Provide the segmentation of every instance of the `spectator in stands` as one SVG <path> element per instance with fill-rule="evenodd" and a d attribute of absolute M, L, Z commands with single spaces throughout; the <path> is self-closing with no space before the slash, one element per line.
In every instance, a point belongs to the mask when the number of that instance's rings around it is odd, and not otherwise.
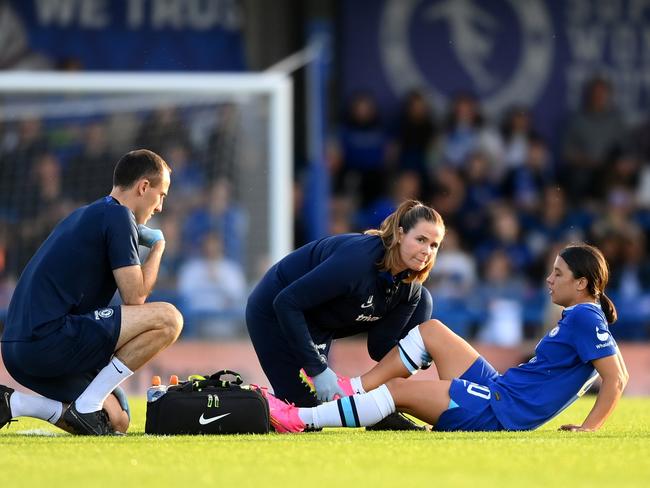
<path fill-rule="evenodd" d="M 476 249 L 476 255 L 481 266 L 485 266 L 492 254 L 496 251 L 500 251 L 506 254 L 514 273 L 525 273 L 532 262 L 532 255 L 527 245 L 523 240 L 519 220 L 517 215 L 511 208 L 506 205 L 499 204 L 492 207 L 490 212 L 491 220 L 491 232 Z"/>
<path fill-rule="evenodd" d="M 397 171 L 414 171 L 420 179 L 425 199 L 430 191 L 431 179 L 430 159 L 438 134 L 438 129 L 432 109 L 423 92 L 417 90 L 413 90 L 408 93 L 403 101 L 397 129 Z M 419 196 L 414 198 L 419 199 Z"/>
<path fill-rule="evenodd" d="M 541 200 L 534 214 L 524 214 L 524 226 L 526 243 L 533 256 L 535 269 L 532 275 L 537 278 L 541 278 L 548 268 L 548 264 L 545 257 L 549 246 L 556 242 L 577 242 L 586 239 L 589 234 L 592 217 L 583 210 L 570 208 L 564 190 L 555 186 L 548 186 L 542 190 Z"/>
<path fill-rule="evenodd" d="M 355 207 L 353 200 L 349 195 L 335 195 L 330 199 L 329 212 L 330 221 L 329 224 L 329 233 L 332 235 L 338 235 L 353 232 L 360 224 L 357 218 L 355 219 L 354 213 Z M 353 221 L 357 220 L 356 225 Z"/>
<path fill-rule="evenodd" d="M 65 171 L 64 186 L 66 194 L 74 200 L 76 204 L 81 205 L 90 203 L 110 192 L 112 185 L 112 172 L 113 166 L 105 126 L 100 122 L 92 122 L 85 128 L 83 139 L 84 143 L 82 152 L 72 159 L 68 164 Z"/>
<path fill-rule="evenodd" d="M 463 217 L 463 231 L 469 240 L 480 240 L 485 234 L 485 229 L 489 224 L 489 209 L 500 197 L 499 188 L 490 170 L 490 162 L 486 154 L 481 152 L 475 152 L 469 156 L 465 166 L 461 171 L 465 185 L 465 198 L 462 209 Z"/>
<path fill-rule="evenodd" d="M 190 259 L 180 266 L 178 280 L 178 291 L 183 301 L 186 320 L 186 336 L 196 332 L 210 337 L 234 337 L 243 332 L 244 308 L 247 290 L 244 274 L 239 264 L 223 256 L 223 239 L 214 231 L 203 236 L 201 255 Z"/>
<path fill-rule="evenodd" d="M 477 291 L 477 296 L 481 304 L 482 317 L 478 337 L 481 341 L 502 346 L 513 346 L 519 344 L 523 338 L 523 304 L 526 288 L 525 276 L 516 270 L 508 254 L 502 250 L 495 250 L 486 260 L 483 270 L 483 280 Z"/>
<path fill-rule="evenodd" d="M 200 203 L 201 197 L 201 189 L 203 188 L 205 179 L 203 173 L 199 167 L 198 163 L 191 158 L 191 153 L 189 148 L 180 143 L 173 143 L 168 146 L 163 155 L 166 160 L 173 162 L 174 168 L 174 190 L 178 197 L 178 201 L 177 208 L 182 209 L 186 211 L 196 207 Z"/>
<path fill-rule="evenodd" d="M 532 116 L 528 108 L 523 106 L 515 106 L 509 110 L 503 120 L 501 127 L 501 150 L 503 165 L 505 171 L 511 171 L 524 165 L 527 159 L 530 155 L 529 150 L 530 141 L 538 138 L 532 123 Z"/>
<path fill-rule="evenodd" d="M 218 179 L 225 178 L 232 182 L 236 182 L 237 173 L 235 166 L 237 159 L 237 152 L 242 142 L 238 139 L 240 119 L 241 116 L 236 104 L 230 103 L 226 103 L 219 106 L 216 115 L 217 119 L 213 129 L 208 138 L 206 153 L 202 159 L 205 165 L 203 171 L 210 182 Z"/>
<path fill-rule="evenodd" d="M 215 232 L 222 236 L 224 243 L 224 253 L 227 258 L 241 264 L 243 261 L 246 249 L 246 238 L 248 230 L 248 218 L 246 212 L 233 200 L 231 184 L 226 178 L 219 178 L 204 190 L 201 205 L 194 209 L 186 218 L 183 228 L 183 239 L 190 253 L 195 253 L 200 247 L 205 235 L 211 232 Z"/>
<path fill-rule="evenodd" d="M 41 244 L 60 220 L 72 211 L 75 206 L 73 202 L 63 194 L 62 169 L 57 159 L 52 153 L 44 153 L 34 161 L 31 171 L 28 193 L 30 198 L 21 200 L 20 213 L 21 223 L 14 244 L 14 270 L 18 275 Z"/>
<path fill-rule="evenodd" d="M 462 247 L 459 234 L 455 229 L 449 228 L 446 233 L 444 243 L 437 258 L 436 265 L 431 271 L 430 278 L 426 285 L 435 299 L 433 311 L 433 317 L 446 323 L 454 332 L 463 337 L 469 337 L 475 320 L 474 305 L 471 299 L 474 294 L 478 279 L 475 260 L 472 255 L 465 251 Z"/>
<path fill-rule="evenodd" d="M 604 207 L 598 215 L 598 219 L 593 222 L 591 232 L 598 238 L 610 233 L 615 233 L 620 236 L 624 234 L 630 223 L 635 221 L 638 216 L 638 208 L 634 199 L 634 193 L 624 186 L 612 186 L 606 194 Z"/>
<path fill-rule="evenodd" d="M 161 152 L 172 143 L 179 144 L 189 147 L 190 143 L 190 139 L 184 124 L 174 106 L 168 106 L 157 110 L 150 115 L 143 123 L 136 139 L 136 145 L 140 147 L 146 147 L 156 152 Z"/>
<path fill-rule="evenodd" d="M 621 311 L 615 332 L 616 338 L 632 340 L 650 340 L 650 262 L 646 250 L 646 237 L 641 228 L 630 223 L 621 235 L 621 258 L 619 264 L 612 268 L 609 290 L 613 299 Z"/>
<path fill-rule="evenodd" d="M 181 226 L 183 221 L 184 215 L 175 209 L 173 205 L 168 205 L 165 213 L 154 216 L 152 224 L 161 230 L 166 237 L 165 258 L 161 261 L 156 286 L 154 293 L 155 297 L 163 301 L 168 301 L 181 308 L 177 295 L 177 279 L 180 267 L 184 261 L 188 258 L 183 251 L 181 235 Z"/>
<path fill-rule="evenodd" d="M 462 298 L 469 296 L 477 283 L 477 274 L 475 261 L 471 255 L 463 249 L 458 231 L 450 227 L 445 234 L 444 246 L 442 246 L 436 262 L 436 266 L 431 270 L 430 279 L 427 286 L 435 298 L 446 297 Z"/>
<path fill-rule="evenodd" d="M 422 180 L 416 171 L 400 171 L 392 180 L 389 184 L 391 192 L 377 199 L 367 207 L 359 210 L 354 218 L 355 222 L 355 227 L 357 231 L 364 231 L 371 228 L 378 228 L 383 220 L 396 210 L 400 203 L 406 200 L 419 200 L 422 194 Z"/>
<path fill-rule="evenodd" d="M 606 195 L 608 190 L 613 187 L 621 187 L 626 189 L 633 193 L 637 192 L 640 186 L 641 164 L 638 158 L 630 152 L 622 152 L 605 168 L 603 178 L 598 181 L 599 194 L 603 199 Z"/>
<path fill-rule="evenodd" d="M 369 93 L 358 93 L 350 100 L 344 120 L 339 130 L 337 144 L 330 150 L 331 165 L 334 172 L 333 183 L 335 192 L 342 192 L 359 196 L 359 204 L 362 208 L 368 205 L 383 194 L 385 190 L 387 150 L 388 151 L 387 134 L 382 122 L 375 99 Z"/>
<path fill-rule="evenodd" d="M 463 225 L 463 216 L 461 212 L 465 200 L 466 190 L 465 183 L 458 171 L 447 167 L 443 167 L 436 170 L 431 202 L 433 207 L 437 209 L 450 227 L 458 229 L 462 238 L 472 248 L 476 243 L 465 232 Z"/>
<path fill-rule="evenodd" d="M 9 128 L 10 134 L 6 134 L 4 138 L 4 154 L 0 154 L 0 212 L 10 218 L 16 219 L 20 211 L 19 207 L 28 189 L 32 166 L 39 156 L 47 151 L 48 147 L 47 140 L 43 133 L 41 120 L 37 118 L 29 118 L 19 122 L 15 131 Z"/>
<path fill-rule="evenodd" d="M 607 80 L 601 77 L 594 77 L 585 85 L 583 108 L 569 119 L 563 151 L 564 155 L 564 163 L 561 167 L 561 179 L 573 202 L 581 202 L 588 198 L 593 198 L 597 195 L 596 190 L 598 181 L 603 175 L 603 171 L 608 160 L 623 147 L 626 128 L 623 120 L 620 114 L 613 104 L 611 86 Z"/>
<path fill-rule="evenodd" d="M 526 153 L 521 163 L 510 167 L 504 179 L 502 187 L 502 194 L 509 199 L 520 209 L 527 213 L 533 213 L 539 209 L 542 203 L 545 188 L 555 183 L 555 175 L 550 153 L 544 140 L 537 137 L 530 137 L 526 143 Z"/>
<path fill-rule="evenodd" d="M 459 169 L 464 166 L 471 154 L 483 150 L 491 159 L 500 157 L 499 150 L 498 137 L 485 122 L 478 102 L 474 96 L 467 93 L 461 93 L 452 100 L 450 112 L 447 117 L 441 142 L 440 152 L 441 164 Z"/>

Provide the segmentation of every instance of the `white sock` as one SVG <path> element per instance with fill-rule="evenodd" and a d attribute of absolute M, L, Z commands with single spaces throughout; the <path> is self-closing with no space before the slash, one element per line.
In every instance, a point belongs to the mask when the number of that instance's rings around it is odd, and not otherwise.
<path fill-rule="evenodd" d="M 394 401 L 386 385 L 382 385 L 368 393 L 358 394 L 323 404 L 313 408 L 300 408 L 298 412 L 301 419 L 307 425 L 315 428 L 330 427 L 357 427 L 373 425 L 396 410 Z"/>
<path fill-rule="evenodd" d="M 133 374 L 133 372 L 117 358 L 113 357 L 107 366 L 104 367 L 92 381 L 84 391 L 75 401 L 76 410 L 82 413 L 88 413 L 101 410 L 106 399 L 116 387 Z"/>
<path fill-rule="evenodd" d="M 11 395 L 10 400 L 11 413 L 12 417 L 18 417 L 25 416 L 44 420 L 54 424 L 60 419 L 63 410 L 63 406 L 62 402 L 57 401 L 43 397 L 14 391 Z"/>
<path fill-rule="evenodd" d="M 350 378 L 350 383 L 352 387 L 352 388 L 356 394 L 361 394 L 366 393 L 366 392 L 363 387 L 360 376 L 356 377 L 354 377 Z"/>
<path fill-rule="evenodd" d="M 427 352 L 418 326 L 413 328 L 405 337 L 398 342 L 398 347 L 400 358 L 406 368 L 411 374 L 415 374 L 424 364 L 430 362 L 432 359 L 428 352 Z"/>

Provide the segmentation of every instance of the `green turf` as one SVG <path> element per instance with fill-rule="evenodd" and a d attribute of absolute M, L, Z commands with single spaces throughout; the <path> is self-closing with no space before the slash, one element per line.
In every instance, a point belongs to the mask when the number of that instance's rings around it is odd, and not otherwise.
<path fill-rule="evenodd" d="M 1 487 L 112 486 L 120 488 L 170 486 L 185 488 L 204 486 L 237 488 L 250 486 L 265 487 L 320 486 L 353 488 L 387 486 L 398 488 L 469 486 L 480 488 L 491 486 L 545 487 L 650 486 L 650 398 L 624 399 L 603 429 L 595 433 L 557 432 L 558 425 L 582 421 L 595 399 L 589 397 L 579 401 L 556 419 L 537 431 L 518 433 L 409 433 L 367 432 L 363 430 L 332 429 L 317 433 L 293 435 L 184 437 L 153 437 L 143 435 L 144 401 L 133 401 L 134 421 L 130 435 L 122 438 L 82 438 L 64 434 L 52 436 L 56 429 L 43 422 L 22 419 L 0 432 Z"/>

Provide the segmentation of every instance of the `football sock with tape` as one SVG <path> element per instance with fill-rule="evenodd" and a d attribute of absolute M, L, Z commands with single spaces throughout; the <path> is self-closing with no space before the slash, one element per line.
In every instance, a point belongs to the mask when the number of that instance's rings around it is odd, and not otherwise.
<path fill-rule="evenodd" d="M 366 392 L 363 387 L 360 376 L 356 377 L 354 377 L 350 378 L 350 384 L 355 393 L 358 394 L 366 393 Z"/>
<path fill-rule="evenodd" d="M 104 402 L 111 392 L 125 380 L 134 373 L 116 357 L 113 357 L 107 366 L 104 367 L 92 381 L 84 391 L 75 401 L 76 410 L 80 413 L 88 413 L 98 411 L 102 409 Z"/>
<path fill-rule="evenodd" d="M 412 374 L 414 374 L 425 364 L 431 361 L 432 359 L 426 349 L 418 326 L 413 328 L 405 337 L 398 342 L 399 356 L 407 370 Z"/>
<path fill-rule="evenodd" d="M 54 424 L 59 420 L 63 411 L 63 406 L 61 402 L 46 398 L 14 391 L 10 397 L 11 417 L 18 417 L 25 416 L 44 420 Z"/>
<path fill-rule="evenodd" d="M 396 410 L 394 401 L 388 389 L 384 384 L 368 393 L 357 394 L 311 408 L 299 408 L 298 414 L 305 425 L 315 428 L 330 427 L 359 427 L 373 425 Z"/>

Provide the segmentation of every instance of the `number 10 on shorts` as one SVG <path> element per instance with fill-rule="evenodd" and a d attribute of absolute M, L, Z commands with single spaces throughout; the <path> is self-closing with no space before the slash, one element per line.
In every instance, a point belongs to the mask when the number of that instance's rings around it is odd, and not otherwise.
<path fill-rule="evenodd" d="M 466 386 L 467 393 L 485 400 L 490 400 L 491 396 L 491 393 L 488 387 L 474 383 L 469 382 L 465 382 Z"/>

